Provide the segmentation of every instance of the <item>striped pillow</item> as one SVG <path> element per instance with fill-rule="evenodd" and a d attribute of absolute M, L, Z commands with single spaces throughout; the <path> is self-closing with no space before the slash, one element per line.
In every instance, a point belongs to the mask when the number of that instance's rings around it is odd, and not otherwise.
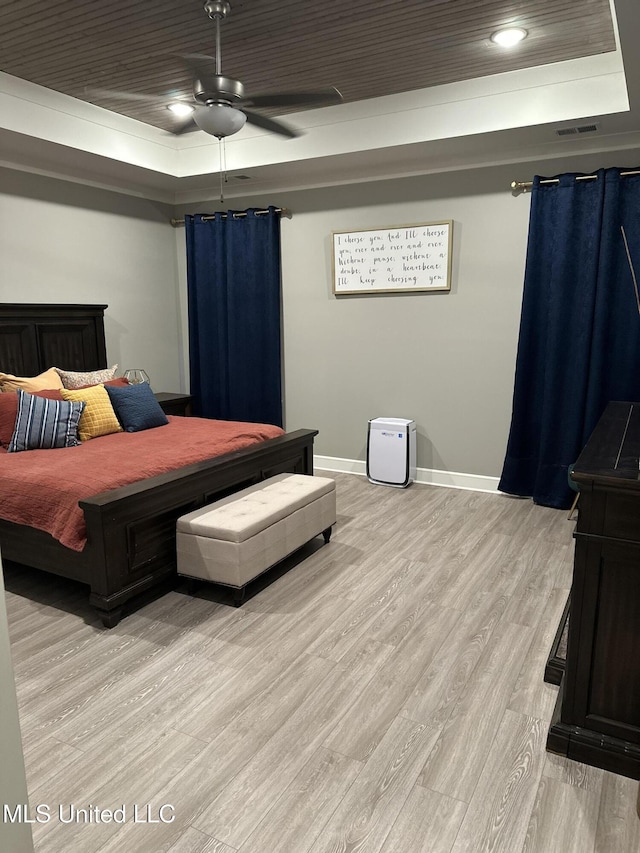
<path fill-rule="evenodd" d="M 35 449 L 49 449 L 76 446 L 80 443 L 77 438 L 78 425 L 85 406 L 84 402 L 69 402 L 38 397 L 18 389 L 18 406 L 16 424 L 7 452 L 16 452 Z"/>

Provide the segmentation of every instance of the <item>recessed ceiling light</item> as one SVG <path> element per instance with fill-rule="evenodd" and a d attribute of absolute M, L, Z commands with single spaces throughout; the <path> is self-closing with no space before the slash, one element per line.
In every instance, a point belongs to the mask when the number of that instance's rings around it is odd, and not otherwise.
<path fill-rule="evenodd" d="M 175 114 L 179 116 L 184 116 L 188 115 L 194 111 L 194 107 L 189 104 L 181 102 L 176 102 L 171 104 L 166 107 Z"/>
<path fill-rule="evenodd" d="M 527 30 L 515 27 L 513 28 L 506 28 L 495 32 L 490 36 L 492 42 L 504 47 L 510 47 L 516 45 L 528 35 Z"/>

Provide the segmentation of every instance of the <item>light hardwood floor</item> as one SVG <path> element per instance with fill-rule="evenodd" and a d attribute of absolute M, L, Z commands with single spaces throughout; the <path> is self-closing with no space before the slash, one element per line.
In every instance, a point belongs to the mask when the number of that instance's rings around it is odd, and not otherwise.
<path fill-rule="evenodd" d="M 375 486 L 356 476 L 337 475 L 339 521 L 328 547 L 319 539 L 270 577 L 239 610 L 229 606 L 226 594 L 205 587 L 195 598 L 178 589 L 144 606 L 111 631 L 100 628 L 88 606 L 85 588 L 36 572 L 6 567 L 7 603 L 32 811 L 39 803 L 51 807 L 51 821 L 33 826 L 37 853 L 488 853 L 639 853 L 640 821 L 636 813 L 637 782 L 547 754 L 544 746 L 557 690 L 543 682 L 543 668 L 572 581 L 572 525 L 564 513 L 502 496 L 415 485 L 404 491 Z M 126 822 L 63 823 L 72 804 L 79 809 L 125 809 Z"/>

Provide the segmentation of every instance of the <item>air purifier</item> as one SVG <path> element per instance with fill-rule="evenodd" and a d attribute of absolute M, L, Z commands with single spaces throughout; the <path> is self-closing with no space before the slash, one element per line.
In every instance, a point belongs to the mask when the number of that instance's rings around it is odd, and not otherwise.
<path fill-rule="evenodd" d="M 394 418 L 375 418 L 368 421 L 367 456 L 367 477 L 371 483 L 399 488 L 405 488 L 415 480 L 416 474 L 416 426 L 413 420 Z"/>

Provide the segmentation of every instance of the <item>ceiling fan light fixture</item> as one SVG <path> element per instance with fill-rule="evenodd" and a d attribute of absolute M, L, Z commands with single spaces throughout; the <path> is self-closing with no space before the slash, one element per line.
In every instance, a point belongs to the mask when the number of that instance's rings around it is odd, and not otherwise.
<path fill-rule="evenodd" d="M 528 31 L 519 27 L 508 27 L 496 31 L 490 36 L 491 41 L 502 47 L 512 47 L 521 42 L 528 35 Z"/>
<path fill-rule="evenodd" d="M 167 109 L 176 115 L 184 117 L 191 114 L 194 110 L 194 106 L 183 102 L 175 102 L 167 105 Z"/>
<path fill-rule="evenodd" d="M 199 128 L 209 134 L 219 138 L 223 138 L 234 134 L 241 130 L 247 121 L 247 116 L 240 110 L 225 104 L 210 104 L 196 110 L 194 120 Z"/>

